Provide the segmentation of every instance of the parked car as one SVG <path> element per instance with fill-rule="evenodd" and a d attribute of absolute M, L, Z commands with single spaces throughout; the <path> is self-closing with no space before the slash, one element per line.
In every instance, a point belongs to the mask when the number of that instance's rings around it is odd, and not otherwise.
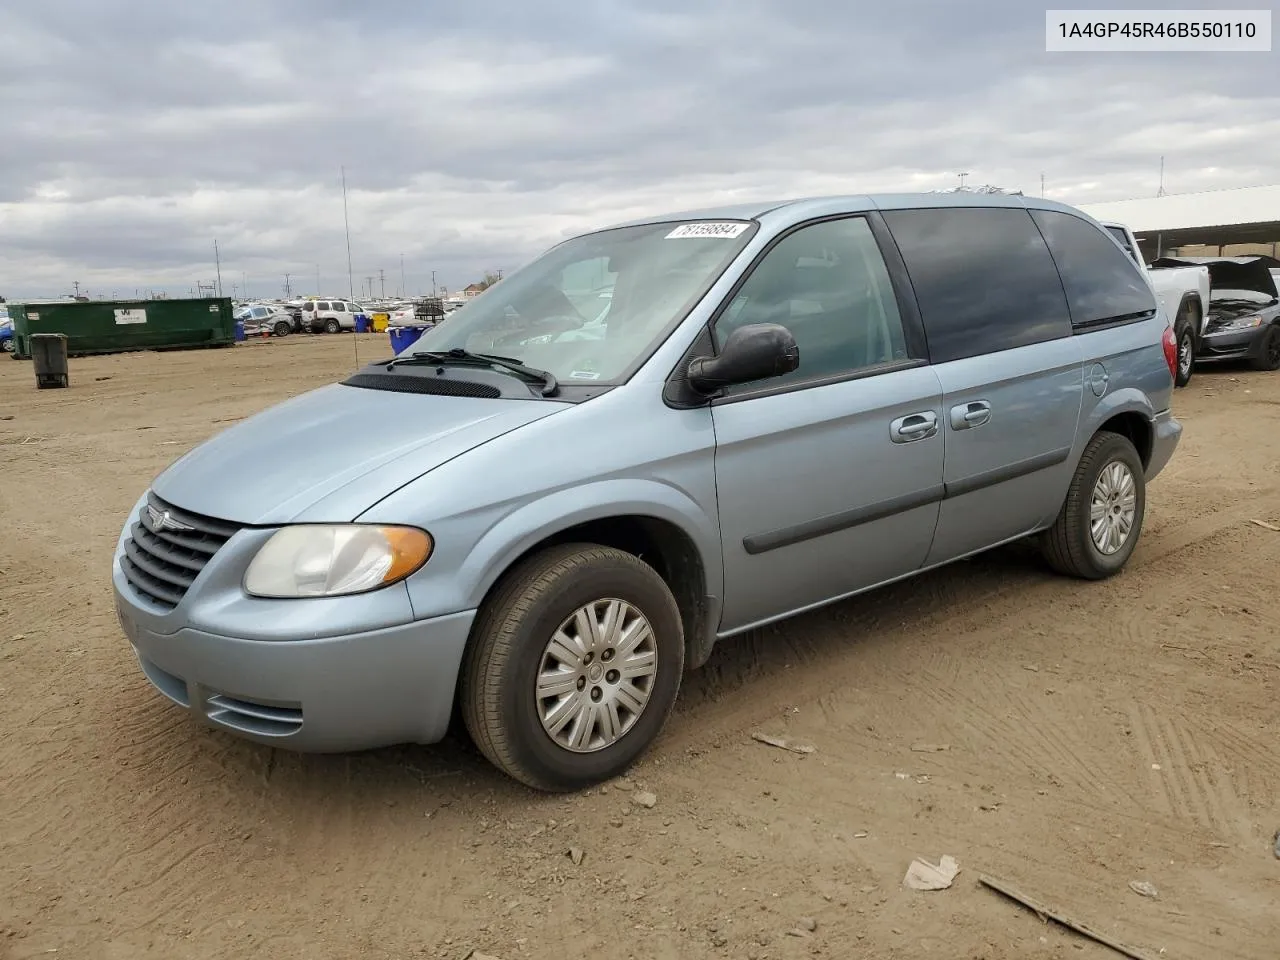
<path fill-rule="evenodd" d="M 7 314 L 0 317 L 0 352 L 14 354 L 16 348 L 14 337 L 14 326 Z"/>
<path fill-rule="evenodd" d="M 300 306 L 302 328 L 314 333 L 322 332 L 335 333 L 354 330 L 356 326 L 356 316 L 366 313 L 362 306 L 352 301 L 315 299 L 304 301 Z"/>
<path fill-rule="evenodd" d="M 273 336 L 285 336 L 293 331 L 293 323 L 291 318 L 283 308 L 273 305 L 250 303 L 237 308 L 232 315 L 234 319 L 243 322 L 246 335 L 250 336 L 268 331 Z"/>
<path fill-rule="evenodd" d="M 1179 388 L 1189 383 L 1208 323 L 1208 307 L 1210 295 L 1209 270 L 1204 266 L 1188 262 L 1176 267 L 1158 262 L 1143 268 L 1162 308 L 1172 324 L 1178 345 L 1178 362 L 1175 383 Z M 1127 226 L 1114 223 L 1103 223 L 1107 230 L 1141 267 L 1143 260 L 1137 240 Z"/>
<path fill-rule="evenodd" d="M 1208 271 L 1211 284 L 1206 329 L 1196 362 L 1210 362 L 1228 360 L 1246 360 L 1257 370 L 1272 371 L 1280 369 L 1280 310 L 1275 273 L 1269 267 L 1270 257 L 1254 256 L 1222 257 L 1162 258 L 1153 265 L 1173 267 L 1194 265 Z"/>
<path fill-rule="evenodd" d="M 1069 206 L 1025 196 L 923 195 L 803 200 L 641 220 L 566 240 L 425 334 L 405 352 L 233 426 L 167 468 L 132 508 L 115 550 L 112 578 L 120 622 L 150 683 L 202 722 L 272 746 L 330 752 L 441 738 L 457 705 L 476 744 L 499 769 L 541 790 L 574 789 L 621 773 L 657 738 L 688 668 L 702 666 L 718 641 L 1009 542 L 1034 537 L 1053 570 L 1092 581 L 1119 573 L 1139 540 L 1149 483 L 1168 463 L 1183 429 L 1170 412 L 1177 343 L 1144 275 L 1097 222 Z M 595 263 L 614 275 L 605 337 L 573 338 L 587 321 L 563 290 L 566 276 Z"/>

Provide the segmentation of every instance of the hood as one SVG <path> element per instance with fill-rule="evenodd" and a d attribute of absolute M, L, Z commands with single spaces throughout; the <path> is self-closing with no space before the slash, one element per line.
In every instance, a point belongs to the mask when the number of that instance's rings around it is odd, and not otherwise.
<path fill-rule="evenodd" d="M 155 494 L 174 505 L 204 515 L 248 525 L 271 525 L 292 522 L 348 522 L 399 488 L 474 447 L 572 405 L 550 401 L 488 399 L 396 393 L 334 384 L 289 400 L 236 425 L 200 445 L 166 469 L 153 483 Z"/>
<path fill-rule="evenodd" d="M 1260 293 L 1273 299 L 1278 296 L 1276 282 L 1270 268 L 1273 258 L 1259 256 L 1241 256 L 1237 257 L 1201 257 L 1183 258 L 1165 257 L 1152 262 L 1151 268 L 1194 266 L 1205 266 L 1209 270 L 1211 290 L 1242 290 Z"/>

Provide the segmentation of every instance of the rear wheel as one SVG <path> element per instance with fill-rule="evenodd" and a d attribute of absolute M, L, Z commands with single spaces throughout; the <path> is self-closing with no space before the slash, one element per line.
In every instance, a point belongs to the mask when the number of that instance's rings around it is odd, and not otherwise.
<path fill-rule="evenodd" d="M 273 332 L 276 337 L 281 337 L 286 336 L 292 332 L 292 326 L 289 320 L 282 319 L 275 322 Z"/>
<path fill-rule="evenodd" d="M 13 337 L 8 337 L 0 341 L 0 351 L 11 354 L 15 352 L 15 345 Z"/>
<path fill-rule="evenodd" d="M 1041 548 L 1046 560 L 1053 569 L 1062 574 L 1087 579 L 1103 579 L 1118 573 L 1129 559 L 1138 541 L 1145 513 L 1145 477 L 1141 459 L 1132 443 L 1124 436 L 1106 431 L 1097 433 L 1085 448 L 1057 520 L 1041 537 Z"/>
<path fill-rule="evenodd" d="M 1177 352 L 1177 360 L 1175 376 L 1175 385 L 1182 388 L 1188 384 L 1194 372 L 1196 340 L 1196 334 L 1199 324 L 1199 310 L 1193 305 L 1188 305 L 1184 312 L 1184 317 L 1176 332 Z"/>
<path fill-rule="evenodd" d="M 1273 324 L 1263 338 L 1258 355 L 1249 361 L 1254 369 L 1265 371 L 1274 371 L 1280 369 L 1280 325 Z"/>
<path fill-rule="evenodd" d="M 329 318 L 324 323 L 323 329 L 328 333 L 333 334 L 340 333 L 342 328 L 340 322 L 335 318 Z"/>
<path fill-rule="evenodd" d="M 463 670 L 460 699 L 466 727 L 478 747 L 495 766 L 531 787 L 549 791 L 575 790 L 620 774 L 657 738 L 674 703 L 684 668 L 684 637 L 679 611 L 671 592 L 655 570 L 631 554 L 602 546 L 571 544 L 546 550 L 524 562 L 506 578 L 480 612 Z"/>

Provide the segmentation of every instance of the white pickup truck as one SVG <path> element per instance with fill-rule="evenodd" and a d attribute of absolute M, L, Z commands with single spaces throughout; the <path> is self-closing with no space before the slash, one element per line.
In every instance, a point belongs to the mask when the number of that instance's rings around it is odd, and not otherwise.
<path fill-rule="evenodd" d="M 1185 386 L 1191 378 L 1195 364 L 1195 359 L 1207 321 L 1206 307 L 1210 299 L 1210 281 L 1208 268 L 1203 266 L 1151 269 L 1144 263 L 1137 240 L 1127 226 L 1103 221 L 1102 225 L 1144 270 L 1162 309 L 1173 325 L 1178 346 L 1178 358 L 1175 382 L 1178 387 Z"/>

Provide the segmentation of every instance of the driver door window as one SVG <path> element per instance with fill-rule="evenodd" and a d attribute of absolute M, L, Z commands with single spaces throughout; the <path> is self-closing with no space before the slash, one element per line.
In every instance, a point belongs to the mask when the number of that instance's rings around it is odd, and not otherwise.
<path fill-rule="evenodd" d="M 889 274 L 866 219 L 855 217 L 818 223 L 798 230 L 779 241 L 755 267 L 737 294 L 716 322 L 714 332 L 718 350 L 732 331 L 745 324 L 774 323 L 788 327 L 797 341 L 800 359 L 798 370 L 784 376 L 731 389 L 734 394 L 778 385 L 829 378 L 908 358 L 905 334 Z"/>

